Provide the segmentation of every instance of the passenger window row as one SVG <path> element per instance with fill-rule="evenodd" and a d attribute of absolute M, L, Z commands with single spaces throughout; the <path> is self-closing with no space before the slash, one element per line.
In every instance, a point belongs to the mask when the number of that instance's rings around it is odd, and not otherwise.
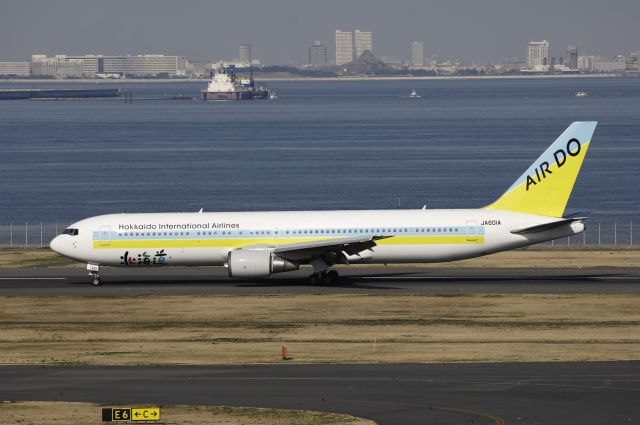
<path fill-rule="evenodd" d="M 418 234 L 425 233 L 443 233 L 448 234 L 461 232 L 459 227 L 426 227 L 424 228 L 375 228 L 353 229 L 313 229 L 277 230 L 273 231 L 267 230 L 237 231 L 181 232 L 132 232 L 118 233 L 118 236 L 126 238 L 143 237 L 162 237 L 193 236 L 241 236 L 248 235 L 252 236 L 259 235 L 303 235 L 345 235 L 368 234 L 384 236 L 392 236 L 404 233 Z M 62 233 L 77 235 L 78 229 L 67 229 Z"/>

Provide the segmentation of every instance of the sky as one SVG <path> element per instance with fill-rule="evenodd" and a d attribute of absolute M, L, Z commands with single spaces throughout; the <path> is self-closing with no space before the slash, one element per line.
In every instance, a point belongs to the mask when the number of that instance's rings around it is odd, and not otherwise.
<path fill-rule="evenodd" d="M 640 0 L 404 0 L 383 1 L 373 0 L 57 0 L 0 0 L 0 60 L 28 60 L 32 54 L 129 54 L 158 53 L 182 55 L 195 60 L 228 59 L 238 57 L 238 44 L 251 43 L 254 57 L 267 64 L 306 63 L 308 48 L 317 39 L 327 46 L 329 55 L 333 55 L 335 29 L 373 31 L 374 55 L 409 59 L 411 41 L 424 41 L 426 55 L 472 63 L 500 62 L 506 58 L 525 58 L 527 43 L 532 40 L 549 40 L 551 56 L 563 56 L 566 45 L 576 44 L 580 52 L 608 57 L 640 49 Z"/>

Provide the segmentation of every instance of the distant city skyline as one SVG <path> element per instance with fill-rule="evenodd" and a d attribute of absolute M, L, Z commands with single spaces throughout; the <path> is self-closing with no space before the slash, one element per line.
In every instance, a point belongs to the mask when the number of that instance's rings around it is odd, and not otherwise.
<path fill-rule="evenodd" d="M 432 4 L 414 0 L 375 4 L 365 0 L 340 1 L 330 0 L 309 4 L 292 0 L 271 0 L 266 8 L 264 2 L 223 3 L 195 0 L 180 2 L 165 0 L 111 0 L 107 2 L 92 0 L 3 0 L 3 12 L 0 17 L 0 61 L 28 60 L 32 54 L 51 54 L 63 52 L 71 54 L 126 54 L 159 53 L 185 56 L 191 59 L 231 59 L 238 56 L 238 44 L 251 44 L 252 56 L 267 64 L 307 63 L 309 46 L 316 40 L 329 47 L 327 57 L 335 57 L 334 45 L 335 30 L 363 28 L 375 34 L 375 56 L 393 56 L 410 61 L 408 48 L 414 40 L 423 40 L 425 55 L 474 63 L 497 63 L 506 58 L 526 58 L 525 46 L 532 40 L 550 40 L 550 57 L 564 56 L 567 45 L 577 45 L 581 53 L 611 57 L 640 49 L 640 32 L 637 22 L 640 11 L 640 2 L 615 0 L 605 3 L 593 0 L 566 0 L 559 4 L 551 0 L 522 3 L 505 0 L 489 0 L 482 2 L 463 0 Z M 245 18 L 242 23 L 232 19 L 219 21 L 218 25 L 210 25 L 212 16 L 241 16 Z"/>

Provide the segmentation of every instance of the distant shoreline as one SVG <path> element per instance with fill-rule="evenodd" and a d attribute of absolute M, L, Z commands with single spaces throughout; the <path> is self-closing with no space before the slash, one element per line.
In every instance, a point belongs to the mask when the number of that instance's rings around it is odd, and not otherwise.
<path fill-rule="evenodd" d="M 363 77 L 359 76 L 349 77 L 265 77 L 256 76 L 256 81 L 274 82 L 283 81 L 325 81 L 329 82 L 348 81 L 401 81 L 444 80 L 448 81 L 457 80 L 518 80 L 541 79 L 569 79 L 592 78 L 638 78 L 634 76 L 622 76 L 614 74 L 571 74 L 569 75 L 508 75 L 466 76 L 395 76 Z M 206 83 L 209 79 L 5 79 L 0 79 L 0 84 L 6 83 L 11 84 L 41 84 L 45 83 L 56 84 L 66 83 L 71 84 L 103 83 L 108 84 L 151 83 Z"/>

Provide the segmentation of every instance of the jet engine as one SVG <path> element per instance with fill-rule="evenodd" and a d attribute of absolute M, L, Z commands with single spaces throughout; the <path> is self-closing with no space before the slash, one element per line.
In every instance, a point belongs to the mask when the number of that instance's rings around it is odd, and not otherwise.
<path fill-rule="evenodd" d="M 280 257 L 267 250 L 235 250 L 229 252 L 227 262 L 228 272 L 230 277 L 266 277 L 272 274 L 295 270 L 299 269 L 299 264 L 290 261 Z"/>

